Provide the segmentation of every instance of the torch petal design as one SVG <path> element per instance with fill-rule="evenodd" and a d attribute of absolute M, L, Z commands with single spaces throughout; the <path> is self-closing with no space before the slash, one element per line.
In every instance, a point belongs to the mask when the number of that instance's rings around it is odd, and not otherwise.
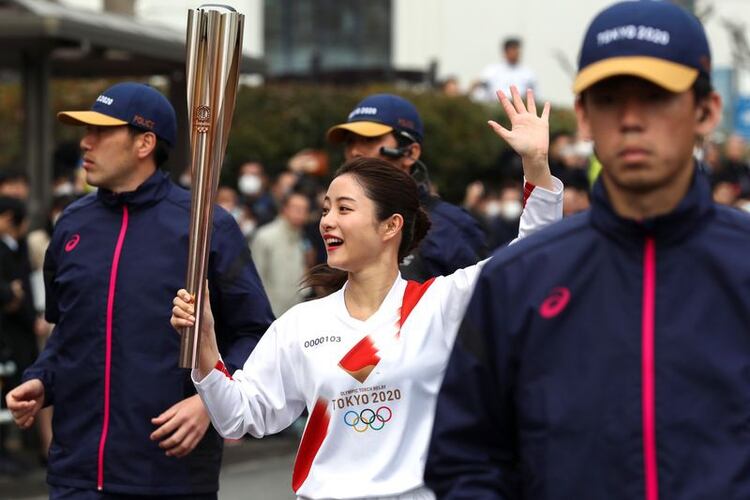
<path fill-rule="evenodd" d="M 186 69 L 187 77 L 187 101 L 190 124 L 192 194 L 188 265 L 185 289 L 195 297 L 196 322 L 194 327 L 183 329 L 180 353 L 179 366 L 185 368 L 196 368 L 200 344 L 199 339 L 205 290 L 204 285 L 206 278 L 213 218 L 213 210 L 221 166 L 224 156 L 236 100 L 238 86 L 244 16 L 228 6 L 208 4 L 188 12 Z"/>

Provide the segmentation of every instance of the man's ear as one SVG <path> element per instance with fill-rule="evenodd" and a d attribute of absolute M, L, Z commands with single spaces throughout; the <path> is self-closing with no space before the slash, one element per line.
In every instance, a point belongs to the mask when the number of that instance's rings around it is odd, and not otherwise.
<path fill-rule="evenodd" d="M 414 142 L 408 146 L 409 148 L 406 154 L 402 158 L 402 164 L 407 170 L 418 160 L 421 155 L 421 146 L 418 142 Z"/>
<path fill-rule="evenodd" d="M 722 100 L 720 95 L 716 92 L 711 92 L 708 97 L 696 104 L 696 131 L 697 135 L 704 137 L 708 136 L 718 126 L 721 121 L 722 115 Z"/>
<path fill-rule="evenodd" d="M 144 159 L 148 157 L 155 150 L 157 142 L 157 138 L 153 132 L 144 132 L 146 133 L 139 134 L 135 137 L 137 154 L 139 159 Z"/>
<path fill-rule="evenodd" d="M 585 105 L 583 95 L 576 96 L 575 105 L 575 110 L 577 122 L 578 135 L 584 140 L 592 140 L 591 133 L 591 129 Z"/>

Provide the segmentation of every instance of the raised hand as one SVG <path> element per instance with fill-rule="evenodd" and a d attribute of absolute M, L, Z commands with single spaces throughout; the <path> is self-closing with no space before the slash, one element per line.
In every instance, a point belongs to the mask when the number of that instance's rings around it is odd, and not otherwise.
<path fill-rule="evenodd" d="M 552 189 L 553 185 L 548 164 L 550 102 L 545 102 L 541 115 L 537 117 L 537 108 L 532 89 L 527 90 L 527 104 L 524 103 L 516 87 L 511 85 L 511 101 L 501 89 L 497 91 L 498 98 L 511 123 L 510 131 L 491 119 L 488 123 L 498 136 L 503 139 L 522 157 L 525 177 L 528 182 L 547 189 Z"/>

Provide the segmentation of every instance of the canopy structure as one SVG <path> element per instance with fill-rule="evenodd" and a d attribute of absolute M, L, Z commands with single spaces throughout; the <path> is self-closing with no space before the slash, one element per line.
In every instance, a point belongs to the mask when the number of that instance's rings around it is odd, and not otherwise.
<path fill-rule="evenodd" d="M 49 84 L 52 78 L 102 78 L 162 76 L 169 80 L 169 96 L 177 112 L 180 135 L 172 156 L 174 166 L 187 165 L 188 151 L 185 70 L 185 32 L 116 14 L 75 9 L 45 0 L 0 0 L 0 68 L 20 70 L 24 95 L 24 160 L 32 186 L 32 212 L 38 214 L 45 209 L 50 199 L 53 140 L 52 136 L 54 113 L 50 108 Z M 244 55 L 241 64 L 242 73 L 261 73 L 265 70 L 262 60 Z"/>

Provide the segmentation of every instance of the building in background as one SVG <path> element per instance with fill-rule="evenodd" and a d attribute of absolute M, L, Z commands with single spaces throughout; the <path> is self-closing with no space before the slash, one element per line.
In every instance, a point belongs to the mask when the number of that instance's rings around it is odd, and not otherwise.
<path fill-rule="evenodd" d="M 577 44 L 588 23 L 597 11 L 611 4 L 613 0 L 526 0 L 519 2 L 482 0 L 224 0 L 246 15 L 245 50 L 252 56 L 264 56 L 271 76 L 300 77 L 317 71 L 322 74 L 341 70 L 360 71 L 389 68 L 396 72 L 412 73 L 413 81 L 420 73 L 425 78 L 439 81 L 450 75 L 457 77 L 460 87 L 465 90 L 488 62 L 497 60 L 499 41 L 513 34 L 524 41 L 524 63 L 537 72 L 542 97 L 558 105 L 573 106 L 571 84 L 577 58 Z M 737 45 L 727 24 L 728 20 L 747 34 L 750 26 L 750 0 L 678 0 L 684 5 L 695 10 L 703 19 L 712 48 L 715 69 L 721 71 L 731 70 L 731 95 L 723 95 L 729 103 L 727 111 L 732 117 L 745 116 L 734 104 L 750 94 L 750 67 L 737 65 Z M 184 29 L 187 9 L 201 6 L 202 0 L 136 0 L 134 11 L 137 17 L 147 18 Z M 103 0 L 60 0 L 61 3 L 97 9 L 101 8 Z"/>

